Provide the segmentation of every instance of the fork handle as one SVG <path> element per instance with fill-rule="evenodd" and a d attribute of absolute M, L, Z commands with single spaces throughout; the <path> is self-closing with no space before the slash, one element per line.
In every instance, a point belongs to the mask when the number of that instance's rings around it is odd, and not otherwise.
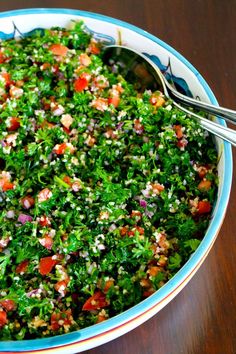
<path fill-rule="evenodd" d="M 208 119 L 204 118 L 185 108 L 173 101 L 173 104 L 179 109 L 195 118 L 199 120 L 202 127 L 206 129 L 208 131 L 226 141 L 227 141 L 236 147 L 236 131 L 214 122 Z"/>
<path fill-rule="evenodd" d="M 168 84 L 168 89 L 170 96 L 180 103 L 186 105 L 190 106 L 196 109 L 198 109 L 211 114 L 214 115 L 219 116 L 230 122 L 234 124 L 236 124 L 236 111 L 227 108 L 221 107 L 216 106 L 211 104 L 196 100 L 192 98 L 186 96 L 176 91 L 171 89 Z"/>

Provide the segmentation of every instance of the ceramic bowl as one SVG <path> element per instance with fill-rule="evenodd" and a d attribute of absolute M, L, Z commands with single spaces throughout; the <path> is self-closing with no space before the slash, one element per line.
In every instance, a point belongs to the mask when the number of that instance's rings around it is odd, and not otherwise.
<path fill-rule="evenodd" d="M 209 252 L 217 236 L 224 218 L 229 198 L 232 178 L 232 158 L 230 145 L 217 138 L 216 143 L 219 154 L 218 172 L 219 176 L 219 188 L 217 201 L 213 213 L 210 224 L 200 245 L 185 265 L 180 269 L 176 275 L 154 294 L 128 310 L 106 321 L 75 332 L 48 338 L 6 342 L 0 342 L 0 352 L 9 352 L 14 353 L 18 352 L 41 353 L 77 353 L 100 345 L 118 337 L 140 325 L 158 312 L 180 292 L 197 271 Z M 61 26 L 66 27 L 72 19 L 76 20 L 83 19 L 88 29 L 92 32 L 96 39 L 111 44 L 117 43 L 126 45 L 148 55 L 163 70 L 172 74 L 177 85 L 188 94 L 214 104 L 217 104 L 216 98 L 206 82 L 197 70 L 180 54 L 174 49 L 156 37 L 139 28 L 116 19 L 93 13 L 67 9 L 28 9 L 5 12 L 0 14 L 0 38 L 5 39 L 29 33 L 36 28 L 48 28 L 54 26 Z M 221 125 L 225 125 L 224 121 L 217 119 Z"/>

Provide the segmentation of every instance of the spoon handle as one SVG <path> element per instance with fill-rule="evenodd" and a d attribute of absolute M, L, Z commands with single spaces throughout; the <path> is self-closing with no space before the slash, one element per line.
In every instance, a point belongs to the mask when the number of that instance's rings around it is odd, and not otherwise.
<path fill-rule="evenodd" d="M 183 95 L 172 88 L 169 83 L 165 80 L 170 96 L 176 100 L 178 102 L 206 112 L 215 115 L 219 116 L 230 122 L 234 124 L 236 124 L 236 111 L 227 108 L 221 107 L 216 106 L 205 102 L 199 101 L 195 99 Z"/>
<path fill-rule="evenodd" d="M 179 109 L 191 116 L 198 119 L 200 122 L 203 128 L 222 139 L 227 141 L 233 145 L 234 146 L 236 146 L 236 131 L 209 120 L 198 115 L 193 112 L 192 112 L 173 101 L 172 105 L 174 105 Z"/>

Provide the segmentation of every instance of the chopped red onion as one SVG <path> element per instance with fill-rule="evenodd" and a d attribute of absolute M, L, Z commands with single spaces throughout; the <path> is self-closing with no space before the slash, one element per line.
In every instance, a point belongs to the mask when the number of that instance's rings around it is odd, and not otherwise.
<path fill-rule="evenodd" d="M 124 124 L 124 122 L 120 122 L 117 126 L 117 130 L 120 130 Z"/>
<path fill-rule="evenodd" d="M 146 208 L 147 206 L 147 202 L 145 200 L 141 199 L 139 201 L 141 207 Z"/>
<path fill-rule="evenodd" d="M 6 217 L 10 219 L 14 218 L 15 214 L 16 213 L 12 210 L 9 210 L 8 212 L 7 210 Z"/>
<path fill-rule="evenodd" d="M 115 224 L 112 224 L 109 228 L 109 230 L 110 232 L 114 231 L 117 227 Z"/>
<path fill-rule="evenodd" d="M 5 147 L 7 144 L 3 141 L 5 140 L 0 140 L 0 145 L 1 143 L 2 147 Z"/>
<path fill-rule="evenodd" d="M 4 238 L 0 239 L 0 246 L 1 248 L 5 248 L 8 244 L 10 240 L 9 237 L 4 239 L 2 239 Z"/>
<path fill-rule="evenodd" d="M 23 214 L 20 214 L 17 221 L 22 222 L 20 223 L 25 224 L 26 222 L 30 222 L 34 219 L 29 215 Z"/>

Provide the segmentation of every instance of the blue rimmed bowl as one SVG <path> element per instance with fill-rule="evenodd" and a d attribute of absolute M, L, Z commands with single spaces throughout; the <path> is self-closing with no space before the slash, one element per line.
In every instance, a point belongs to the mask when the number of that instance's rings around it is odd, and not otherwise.
<path fill-rule="evenodd" d="M 223 221 L 229 198 L 232 180 L 232 155 L 230 145 L 217 138 L 215 140 L 219 156 L 218 170 L 219 178 L 219 187 L 217 200 L 209 226 L 200 245 L 185 265 L 180 269 L 178 273 L 159 290 L 151 296 L 128 310 L 106 321 L 75 332 L 43 339 L 39 339 L 16 341 L 0 342 L 0 352 L 20 353 L 18 352 L 39 353 L 77 353 L 100 345 L 118 337 L 137 327 L 157 313 L 181 291 L 198 269 L 208 254 L 217 236 Z M 161 70 L 171 74 L 176 84 L 186 93 L 217 105 L 216 98 L 203 78 L 195 68 L 181 55 L 174 49 L 159 39 L 139 28 L 116 19 L 93 13 L 67 9 L 27 9 L 0 13 L 0 39 L 6 39 L 23 34 L 28 35 L 37 28 L 49 28 L 53 26 L 60 26 L 67 27 L 71 20 L 83 20 L 96 39 L 111 44 L 117 43 L 126 45 L 146 54 L 159 66 Z M 223 120 L 217 119 L 220 124 L 225 125 Z"/>

